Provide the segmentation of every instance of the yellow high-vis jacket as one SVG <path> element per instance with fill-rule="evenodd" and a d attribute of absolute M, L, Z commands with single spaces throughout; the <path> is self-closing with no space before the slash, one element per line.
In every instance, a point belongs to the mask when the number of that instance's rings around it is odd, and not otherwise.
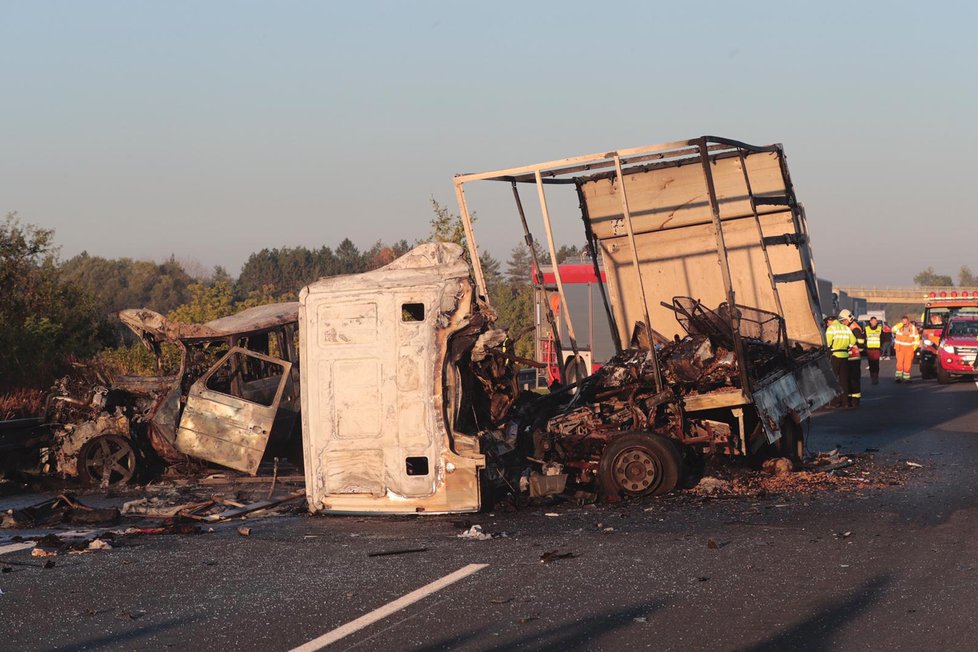
<path fill-rule="evenodd" d="M 849 349 L 857 344 L 857 338 L 849 328 L 837 320 L 830 324 L 826 330 L 826 346 L 832 351 L 832 355 L 837 358 L 848 359 L 849 355 Z"/>

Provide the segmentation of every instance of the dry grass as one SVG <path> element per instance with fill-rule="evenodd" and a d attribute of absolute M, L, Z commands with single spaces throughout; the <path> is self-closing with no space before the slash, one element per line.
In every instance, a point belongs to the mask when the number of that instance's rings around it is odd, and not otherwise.
<path fill-rule="evenodd" d="M 4 420 L 38 416 L 42 413 L 44 399 L 46 392 L 42 390 L 32 389 L 19 389 L 0 396 L 0 420 Z"/>

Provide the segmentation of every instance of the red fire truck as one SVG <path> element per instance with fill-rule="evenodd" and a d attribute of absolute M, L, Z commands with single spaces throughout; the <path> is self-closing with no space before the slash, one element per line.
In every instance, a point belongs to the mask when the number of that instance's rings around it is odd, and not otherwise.
<path fill-rule="evenodd" d="M 919 355 L 920 372 L 923 379 L 932 379 L 937 377 L 937 357 L 941 334 L 944 326 L 951 317 L 961 314 L 966 315 L 972 314 L 978 316 L 978 290 L 962 289 L 960 290 L 943 290 L 939 292 L 931 291 L 926 298 L 921 335 L 922 340 Z"/>

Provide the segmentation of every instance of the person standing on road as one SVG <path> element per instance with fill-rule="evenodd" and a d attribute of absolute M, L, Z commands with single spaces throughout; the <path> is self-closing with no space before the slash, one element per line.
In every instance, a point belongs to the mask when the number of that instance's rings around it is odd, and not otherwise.
<path fill-rule="evenodd" d="M 884 321 L 882 325 L 881 346 L 881 359 L 885 360 L 889 360 L 893 353 L 893 335 L 891 327 L 887 321 Z"/>
<path fill-rule="evenodd" d="M 904 315 L 900 323 L 893 328 L 895 350 L 897 363 L 895 382 L 911 382 L 911 369 L 916 349 L 920 347 L 920 336 L 916 325 L 911 322 L 908 315 Z"/>
<path fill-rule="evenodd" d="M 862 327 L 849 310 L 843 309 L 839 314 L 839 318 L 842 322 L 852 333 L 855 338 L 855 343 L 850 347 L 847 361 L 849 386 L 848 387 L 850 407 L 858 408 L 861 400 L 861 366 L 862 352 L 866 345 L 865 334 Z"/>
<path fill-rule="evenodd" d="M 829 324 L 826 330 L 826 345 L 832 352 L 831 365 L 842 391 L 841 395 L 832 403 L 833 407 L 849 407 L 849 373 L 848 360 L 850 348 L 855 345 L 856 339 L 851 330 L 832 316 L 829 320 Z"/>
<path fill-rule="evenodd" d="M 883 330 L 883 326 L 874 315 L 865 328 L 866 346 L 865 351 L 872 385 L 879 385 L 879 378 L 882 340 Z"/>

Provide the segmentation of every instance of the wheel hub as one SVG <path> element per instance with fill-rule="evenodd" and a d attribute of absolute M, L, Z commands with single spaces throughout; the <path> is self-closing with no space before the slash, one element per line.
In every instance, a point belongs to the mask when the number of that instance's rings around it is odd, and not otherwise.
<path fill-rule="evenodd" d="M 136 462 L 134 450 L 127 440 L 121 437 L 113 435 L 99 437 L 88 444 L 83 451 L 81 462 L 84 467 L 85 475 L 92 483 L 104 486 L 111 486 L 123 484 L 131 480 L 134 474 Z"/>
<path fill-rule="evenodd" d="M 657 479 L 659 472 L 657 461 L 646 451 L 635 448 L 625 450 L 619 454 L 615 461 L 613 468 L 615 479 L 620 487 L 628 493 L 640 493 L 648 489 Z"/>

